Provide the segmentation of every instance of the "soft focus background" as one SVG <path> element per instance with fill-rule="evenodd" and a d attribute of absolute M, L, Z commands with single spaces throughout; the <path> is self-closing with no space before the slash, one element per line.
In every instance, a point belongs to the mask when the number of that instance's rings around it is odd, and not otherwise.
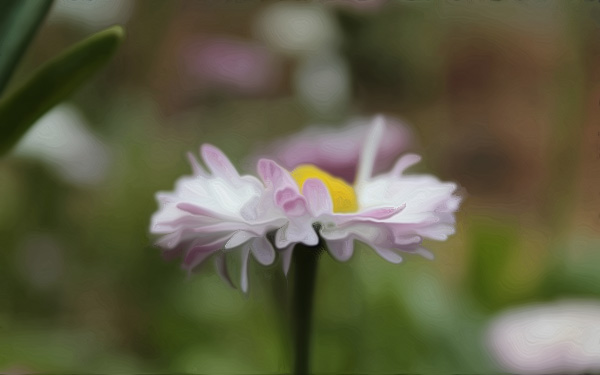
<path fill-rule="evenodd" d="M 371 1 L 147 0 L 57 0 L 30 48 L 13 85 L 56 52 L 111 24 L 124 24 L 128 37 L 109 67 L 71 98 L 44 117 L 10 156 L 0 162 L 0 372 L 112 373 L 116 372 L 279 373 L 289 371 L 289 346 L 280 301 L 287 288 L 278 263 L 266 269 L 252 260 L 248 297 L 224 284 L 210 266 L 188 279 L 177 261 L 165 262 L 148 233 L 150 215 L 156 210 L 155 191 L 171 189 L 177 177 L 191 172 L 184 154 L 207 142 L 219 146 L 244 171 L 253 172 L 248 158 L 269 148 L 269 143 L 312 125 L 342 126 L 355 118 L 383 114 L 406 125 L 414 136 L 408 150 L 422 154 L 424 161 L 413 169 L 458 182 L 465 199 L 458 216 L 457 233 L 444 243 L 429 242 L 435 261 L 406 256 L 404 264 L 392 265 L 363 247 L 344 265 L 324 256 L 319 268 L 313 366 L 316 373 L 433 373 L 548 372 L 542 359 L 546 353 L 574 372 L 600 368 L 600 211 L 600 3 L 589 1 Z M 520 350 L 493 332 L 512 332 L 497 318 L 516 307 L 539 318 L 539 308 L 550 310 L 564 299 L 571 302 L 559 318 L 547 318 L 539 334 L 533 332 Z"/>

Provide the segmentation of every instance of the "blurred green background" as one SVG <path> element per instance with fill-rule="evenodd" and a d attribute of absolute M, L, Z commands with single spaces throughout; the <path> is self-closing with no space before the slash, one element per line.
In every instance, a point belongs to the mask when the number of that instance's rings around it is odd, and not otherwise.
<path fill-rule="evenodd" d="M 207 142 L 218 146 L 243 170 L 253 173 L 245 158 L 261 152 L 272 141 L 314 124 L 342 125 L 355 116 L 385 115 L 403 119 L 418 140 L 410 150 L 424 155 L 419 170 L 459 183 L 465 199 L 457 218 L 457 233 L 444 243 L 427 243 L 437 258 L 433 261 L 408 256 L 401 265 L 389 264 L 364 247 L 343 265 L 325 255 L 319 266 L 312 368 L 318 373 L 485 373 L 502 371 L 482 344 L 486 327 L 497 312 L 513 306 L 568 297 L 600 299 L 600 111 L 600 4 L 586 1 L 305 1 L 201 0 L 163 1 L 57 0 L 33 41 L 11 84 L 16 86 L 35 68 L 62 49 L 111 24 L 123 24 L 128 37 L 109 66 L 51 114 L 51 123 L 72 125 L 44 136 L 56 145 L 44 151 L 21 147 L 0 162 L 0 371 L 87 373 L 143 372 L 230 373 L 282 373 L 290 370 L 285 314 L 278 302 L 287 289 L 279 264 L 264 268 L 251 260 L 249 296 L 224 284 L 210 266 L 188 279 L 177 261 L 165 262 L 148 232 L 150 216 L 157 208 L 154 193 L 172 188 L 176 178 L 191 172 L 184 154 Z M 65 147 L 73 152 L 55 153 Z"/>

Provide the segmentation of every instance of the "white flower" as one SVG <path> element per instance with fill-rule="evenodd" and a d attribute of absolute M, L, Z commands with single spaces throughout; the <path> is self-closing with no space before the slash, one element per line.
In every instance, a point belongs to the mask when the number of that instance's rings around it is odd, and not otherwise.
<path fill-rule="evenodd" d="M 290 173 L 271 160 L 265 159 L 259 161 L 259 172 L 275 205 L 283 211 L 288 221 L 286 225 L 278 230 L 275 237 L 276 248 L 284 249 L 284 266 L 286 273 L 295 243 L 302 243 L 308 246 L 317 246 L 320 237 L 324 240 L 331 255 L 338 260 L 345 261 L 352 256 L 355 240 L 361 241 L 371 247 L 383 258 L 394 263 L 402 262 L 399 252 L 418 254 L 429 258 L 433 255 L 421 246 L 423 239 L 444 240 L 454 232 L 454 213 L 458 208 L 461 198 L 453 194 L 457 187 L 454 183 L 444 183 L 429 175 L 404 176 L 404 170 L 421 160 L 417 155 L 409 154 L 399 159 L 394 167 L 389 173 L 376 176 L 371 176 L 378 148 L 384 129 L 384 118 L 378 117 L 375 121 L 364 145 L 354 186 L 350 186 L 343 181 L 311 165 L 300 166 Z M 313 230 L 316 223 L 320 228 L 318 234 Z"/>
<path fill-rule="evenodd" d="M 56 107 L 39 119 L 19 142 L 14 151 L 14 155 L 19 156 L 35 158 L 50 165 L 63 179 L 71 183 L 81 185 L 92 185 L 101 182 L 107 174 L 110 164 L 110 155 L 109 150 L 101 140 L 90 130 L 89 126 L 81 114 L 73 105 L 63 104 Z"/>
<path fill-rule="evenodd" d="M 49 15 L 49 22 L 58 21 L 68 22 L 74 25 L 92 31 L 98 30 L 116 24 L 123 24 L 128 20 L 132 13 L 134 5 L 134 1 L 130 0 L 121 0 L 117 1 L 111 0 L 87 0 L 83 1 L 71 0 L 58 0 Z"/>
<path fill-rule="evenodd" d="M 317 4 L 310 4 L 294 2 L 280 2 L 268 6 L 258 18 L 255 27 L 256 36 L 278 51 L 294 56 L 300 56 L 331 49 L 339 44 L 340 34 L 334 18 L 326 8 Z"/>
<path fill-rule="evenodd" d="M 561 301 L 541 305 L 521 307 L 507 311 L 494 318 L 488 329 L 486 338 L 489 349 L 501 366 L 507 371 L 526 374 L 546 374 L 600 372 L 600 305 L 599 301 L 573 301 Z"/>
<path fill-rule="evenodd" d="M 457 185 L 443 182 L 430 175 L 405 176 L 403 171 L 420 160 L 417 155 L 404 155 L 389 173 L 371 177 L 383 131 L 383 118 L 377 118 L 365 141 L 354 186 L 321 170 L 313 165 L 300 165 L 291 172 L 269 159 L 258 160 L 258 172 L 263 182 L 251 176 L 240 176 L 226 156 L 213 146 L 203 145 L 200 152 L 211 173 L 205 172 L 194 157 L 190 157 L 195 176 L 181 178 L 177 183 L 174 192 L 157 194 L 161 207 L 152 219 L 151 232 L 163 235 L 157 244 L 167 249 L 167 254 L 184 253 L 184 266 L 190 270 L 218 251 L 217 268 L 222 276 L 230 282 L 225 265 L 224 253 L 219 251 L 241 247 L 242 261 L 242 290 L 247 291 L 247 263 L 250 252 L 262 264 L 270 264 L 275 259 L 275 250 L 266 235 L 274 232 L 274 243 L 283 258 L 284 272 L 288 270 L 293 249 L 297 243 L 316 247 L 322 239 L 334 259 L 345 262 L 352 256 L 355 239 L 366 243 L 385 259 L 397 264 L 402 260 L 399 251 L 431 257 L 431 253 L 420 246 L 423 239 L 445 240 L 454 230 L 454 212 L 458 209 L 460 197 L 453 195 Z"/>

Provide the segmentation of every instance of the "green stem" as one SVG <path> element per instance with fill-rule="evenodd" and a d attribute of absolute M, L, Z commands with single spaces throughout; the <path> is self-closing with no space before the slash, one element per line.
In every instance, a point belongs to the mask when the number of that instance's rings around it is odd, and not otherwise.
<path fill-rule="evenodd" d="M 312 318 L 315 286 L 317 271 L 318 258 L 323 249 L 320 246 L 310 247 L 300 244 L 295 247 L 293 256 L 294 266 L 294 275 L 291 318 L 292 322 L 293 346 L 294 355 L 293 374 L 309 374 L 310 345 Z"/>

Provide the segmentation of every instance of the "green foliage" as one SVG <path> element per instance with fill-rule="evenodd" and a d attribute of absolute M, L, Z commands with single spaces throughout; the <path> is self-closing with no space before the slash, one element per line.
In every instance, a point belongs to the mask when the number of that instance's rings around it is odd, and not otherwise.
<path fill-rule="evenodd" d="M 468 287 L 476 300 L 480 302 L 482 306 L 492 311 L 497 310 L 505 304 L 503 298 L 507 294 L 502 282 L 506 274 L 508 265 L 517 250 L 517 246 L 520 235 L 517 227 L 513 221 L 505 221 L 495 218 L 478 217 L 470 226 L 469 234 L 471 255 L 470 262 L 470 270 L 468 276 Z"/>
<path fill-rule="evenodd" d="M 579 236 L 571 239 L 560 248 L 555 249 L 556 253 L 550 261 L 542 281 L 539 286 L 537 293 L 538 298 L 545 300 L 551 300 L 561 298 L 596 298 L 600 293 L 600 274 L 598 271 L 598 264 L 600 264 L 600 255 L 597 250 L 600 245 L 598 239 Z M 578 254 L 575 256 L 567 256 L 570 254 Z"/>
<path fill-rule="evenodd" d="M 98 33 L 73 46 L 39 68 L 28 81 L 11 93 L 0 100 L 0 132 L 3 136 L 0 142 L 0 156 L 10 150 L 35 121 L 41 117 L 44 113 L 66 98 L 87 81 L 110 60 L 123 39 L 124 33 L 122 27 L 115 26 Z"/>
<path fill-rule="evenodd" d="M 52 0 L 37 0 L 33 1 L 13 0 L 3 0 L 0 4 L 0 94 L 2 93 L 10 79 L 12 74 L 52 4 Z"/>

